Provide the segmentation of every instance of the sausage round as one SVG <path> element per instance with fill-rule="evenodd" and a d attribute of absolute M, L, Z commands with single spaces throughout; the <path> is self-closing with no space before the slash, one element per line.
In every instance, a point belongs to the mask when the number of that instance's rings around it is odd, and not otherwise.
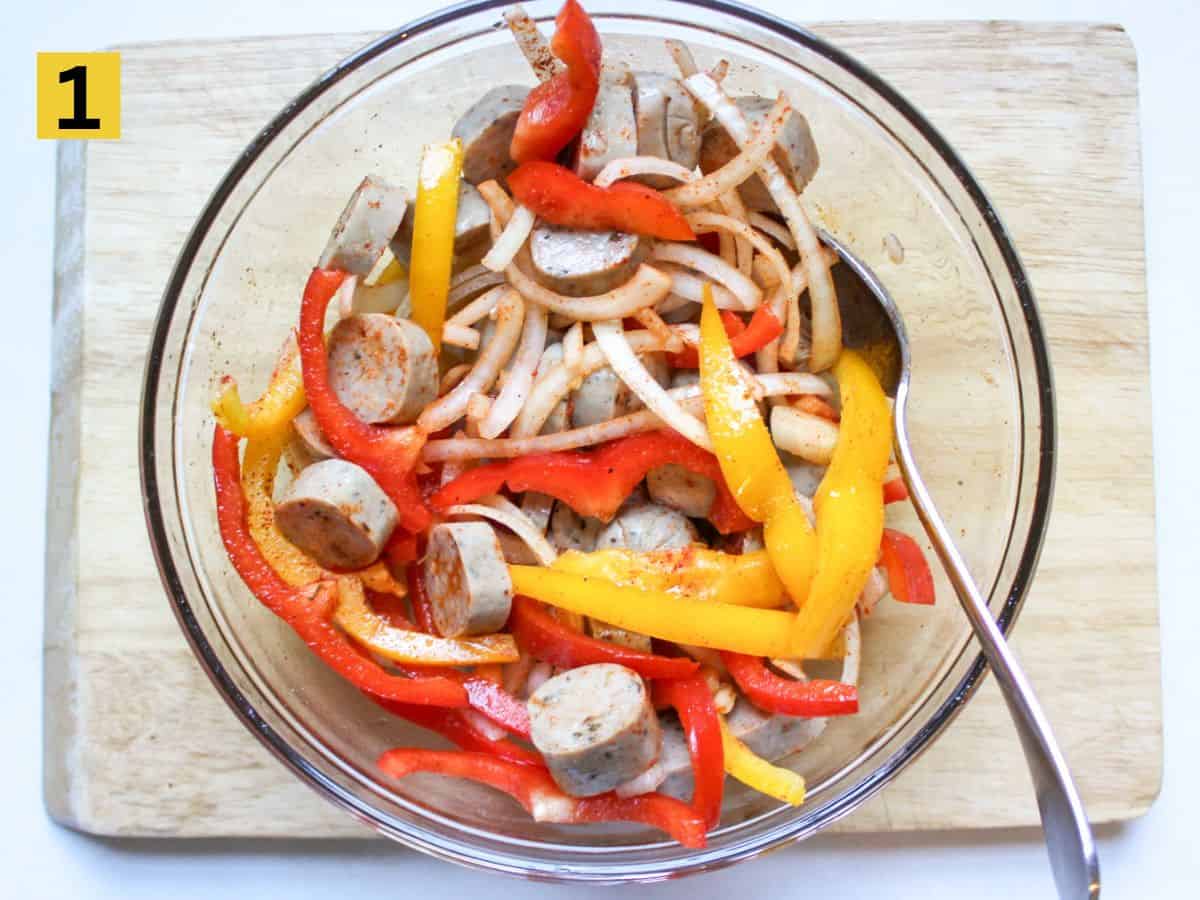
<path fill-rule="evenodd" d="M 552 776 L 561 789 L 574 796 L 593 796 L 610 790 L 644 772 L 658 757 L 661 740 L 659 725 L 644 682 L 635 672 L 616 664 L 594 664 L 571 669 L 546 681 L 528 700 L 532 742 L 543 755 Z"/>
<path fill-rule="evenodd" d="M 336 457 L 336 452 L 321 430 L 314 413 L 307 407 L 293 419 L 292 424 L 295 440 L 304 454 L 306 459 L 311 462 L 315 462 Z"/>
<path fill-rule="evenodd" d="M 490 243 L 490 210 L 477 189 L 470 182 L 462 181 L 459 186 L 456 210 L 453 271 L 457 273 L 478 263 L 486 253 Z M 415 215 L 413 207 L 405 216 L 391 246 L 392 251 L 396 258 L 407 265 L 411 262 L 411 252 Z"/>
<path fill-rule="evenodd" d="M 339 459 L 327 459 L 304 468 L 289 486 L 275 510 L 276 525 L 285 537 L 324 567 L 339 570 L 352 570 L 367 566 L 375 560 L 391 535 L 397 520 L 397 511 L 393 503 L 365 470 L 355 464 Z"/>
<path fill-rule="evenodd" d="M 819 155 L 806 119 L 795 111 L 788 119 L 783 131 L 776 143 L 773 155 L 798 191 L 802 190 L 812 178 L 819 165 Z M 712 119 L 704 129 L 699 161 L 700 169 L 706 173 L 716 170 L 740 151 L 718 120 Z M 742 200 L 749 209 L 778 213 L 778 209 L 758 175 L 754 175 L 740 186 L 739 190 Z M 751 125 L 757 128 L 764 120 L 774 103 L 769 98 L 754 95 L 737 97 L 734 101 Z"/>
<path fill-rule="evenodd" d="M 638 126 L 634 111 L 633 78 L 629 71 L 606 69 L 602 73 L 596 98 L 587 122 L 580 136 L 575 162 L 576 174 L 590 182 L 611 160 L 636 156 L 638 152 Z"/>
<path fill-rule="evenodd" d="M 534 278 L 545 287 L 568 296 L 589 296 L 610 291 L 631 279 L 646 253 L 646 242 L 637 235 L 614 231 L 585 231 L 539 223 L 532 232 L 529 243 Z"/>
<path fill-rule="evenodd" d="M 436 399 L 438 383 L 437 362 L 432 343 L 422 329 L 411 321 L 384 314 L 371 313 L 350 316 L 340 321 L 332 330 L 328 343 L 329 380 L 339 399 L 362 420 L 369 423 L 408 424 L 415 420 L 424 407 Z"/>
<path fill-rule="evenodd" d="M 668 159 L 690 170 L 697 165 L 700 152 L 702 118 L 696 104 L 677 79 L 660 73 L 638 71 L 634 76 L 634 105 L 637 124 L 637 155 Z M 665 176 L 640 176 L 637 180 L 659 189 L 673 186 L 677 182 Z"/>
<path fill-rule="evenodd" d="M 490 525 L 482 522 L 440 523 L 431 529 L 423 569 L 424 584 L 431 604 L 435 624 L 442 636 L 453 637 L 486 634 L 499 630 L 507 620 L 511 609 L 512 584 L 502 550 L 495 532 Z"/>
<path fill-rule="evenodd" d="M 487 92 L 458 119 L 451 132 L 452 137 L 461 139 L 464 145 L 463 176 L 471 184 L 479 184 L 492 178 L 502 182 L 516 166 L 508 151 L 518 118 L 530 89 L 519 85 L 500 85 Z"/>
<path fill-rule="evenodd" d="M 648 551 L 683 548 L 698 540 L 696 529 L 689 519 L 676 510 L 654 503 L 644 503 L 627 508 L 618 514 L 613 520 L 597 537 L 596 549 L 626 548 L 639 551 Z"/>
<path fill-rule="evenodd" d="M 689 517 L 704 518 L 709 514 L 716 495 L 716 487 L 712 480 L 676 464 L 668 464 L 651 469 L 647 474 L 646 481 L 651 500 L 676 510 Z"/>
<path fill-rule="evenodd" d="M 572 550 L 587 552 L 596 549 L 596 538 L 606 525 L 598 519 L 580 516 L 564 503 L 557 501 L 551 514 L 547 538 L 554 547 L 561 552 Z"/>
<path fill-rule="evenodd" d="M 400 228 L 408 206 L 408 197 L 405 191 L 375 176 L 367 176 L 357 187 L 334 227 L 318 262 L 320 268 L 335 268 L 363 278 L 371 273 L 376 263 Z"/>

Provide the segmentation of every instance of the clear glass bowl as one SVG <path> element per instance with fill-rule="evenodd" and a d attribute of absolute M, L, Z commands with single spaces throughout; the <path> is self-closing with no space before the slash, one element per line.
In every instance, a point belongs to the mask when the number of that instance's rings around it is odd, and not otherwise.
<path fill-rule="evenodd" d="M 730 782 L 723 820 L 703 851 L 686 850 L 639 826 L 569 827 L 534 823 L 507 798 L 471 784 L 422 775 L 390 783 L 373 766 L 378 753 L 400 743 L 437 743 L 429 735 L 386 715 L 318 663 L 288 629 L 257 604 L 231 569 L 217 533 L 210 463 L 210 396 L 220 374 L 234 372 L 250 396 L 265 384 L 277 347 L 297 320 L 300 290 L 346 197 L 364 174 L 375 171 L 412 188 L 421 144 L 446 137 L 456 117 L 485 90 L 499 83 L 531 81 L 527 67 L 499 19 L 504 2 L 478 2 L 447 9 L 379 39 L 322 76 L 266 126 L 219 184 L 184 247 L 164 295 L 146 371 L 141 422 L 141 465 L 148 524 L 163 581 L 183 629 L 212 681 L 251 731 L 306 783 L 381 833 L 444 859 L 533 878 L 598 882 L 656 880 L 728 864 L 809 835 L 848 813 L 883 786 L 930 744 L 972 694 L 984 667 L 947 584 L 939 578 L 939 605 L 920 609 L 885 601 L 866 622 L 861 714 L 832 722 L 820 740 L 789 762 L 809 780 L 807 804 L 789 809 Z M 608 54 L 641 69 L 674 70 L 662 39 L 685 39 L 703 67 L 727 57 L 730 90 L 772 95 L 784 88 L 812 125 L 823 163 L 804 197 L 819 222 L 874 267 L 904 311 L 913 344 L 912 424 L 918 459 L 967 560 L 1005 629 L 1010 625 L 1032 577 L 1048 514 L 1054 449 L 1052 389 L 1046 347 L 1025 273 L 995 210 L 957 155 L 909 103 L 853 58 L 795 26 L 733 3 L 680 0 L 588 0 Z M 526 6 L 539 21 L 551 21 L 560 0 L 538 0 Z M 882 245 L 890 233 L 906 248 L 903 263 L 892 262 Z M 893 512 L 896 526 L 921 534 L 914 516 Z"/>

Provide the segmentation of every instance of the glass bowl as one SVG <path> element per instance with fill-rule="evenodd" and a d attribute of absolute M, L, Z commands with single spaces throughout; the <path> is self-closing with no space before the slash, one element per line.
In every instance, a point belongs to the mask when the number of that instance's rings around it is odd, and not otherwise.
<path fill-rule="evenodd" d="M 405 742 L 439 746 L 435 738 L 383 713 L 313 658 L 299 640 L 255 601 L 231 569 L 217 532 L 210 462 L 210 396 L 221 373 L 235 373 L 250 396 L 264 385 L 278 347 L 297 320 L 300 290 L 346 198 L 365 173 L 375 172 L 413 188 L 420 146 L 446 137 L 456 117 L 486 89 L 503 82 L 531 82 L 530 72 L 499 18 L 505 3 L 498 0 L 448 8 L 379 39 L 324 74 L 268 124 L 222 179 L 185 244 L 164 295 L 146 370 L 141 419 L 141 470 L 149 529 L 164 585 L 188 639 L 211 680 L 246 726 L 304 782 L 386 836 L 449 861 L 541 879 L 599 882 L 656 880 L 727 865 L 812 834 L 848 813 L 881 788 L 929 745 L 973 693 L 984 667 L 947 583 L 938 576 L 939 603 L 930 609 L 884 601 L 865 622 L 860 714 L 831 722 L 822 737 L 788 763 L 808 778 L 810 797 L 801 808 L 784 807 L 730 781 L 723 819 L 704 850 L 686 850 L 639 826 L 563 826 L 534 823 L 509 799 L 472 784 L 425 775 L 389 782 L 373 766 L 380 751 Z M 663 38 L 684 39 L 704 68 L 726 57 L 730 91 L 772 95 L 784 88 L 812 126 L 823 162 L 804 199 L 820 225 L 848 244 L 880 275 L 906 316 L 914 358 L 911 415 L 917 457 L 946 518 L 958 532 L 959 546 L 1004 628 L 1010 627 L 1033 574 L 1048 515 L 1054 454 L 1053 399 L 1046 347 L 1026 275 L 994 208 L 959 158 L 926 120 L 881 79 L 849 56 L 796 26 L 732 3 L 688 0 L 589 0 L 608 55 L 642 69 L 674 71 Z M 526 4 L 538 21 L 552 21 L 560 0 Z M 911 511 L 892 509 L 895 527 L 922 533 Z M 892 261 L 883 245 L 890 233 L 905 247 L 903 262 Z"/>

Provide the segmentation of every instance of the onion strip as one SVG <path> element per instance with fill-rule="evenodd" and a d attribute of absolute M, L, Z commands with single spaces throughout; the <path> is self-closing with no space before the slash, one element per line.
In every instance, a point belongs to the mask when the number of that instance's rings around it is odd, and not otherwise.
<path fill-rule="evenodd" d="M 547 567 L 553 564 L 558 555 L 532 520 L 523 512 L 508 500 L 500 495 L 490 495 L 479 499 L 476 503 L 452 506 L 445 511 L 448 516 L 464 516 L 471 515 L 489 519 L 509 529 L 528 546 L 538 560 L 539 564 Z"/>
<path fill-rule="evenodd" d="M 747 223 L 748 212 L 738 192 L 734 190 L 721 195 L 717 202 L 725 214 L 742 223 Z M 749 276 L 752 272 L 753 246 L 745 237 L 735 235 L 736 251 L 736 265 L 743 274 Z"/>
<path fill-rule="evenodd" d="M 747 141 L 737 143 L 741 151 L 719 168 L 704 176 L 663 192 L 665 197 L 676 206 L 687 208 L 701 207 L 734 190 L 751 177 L 771 158 L 770 154 L 791 112 L 791 105 L 785 94 L 781 93 L 762 123 Z"/>
<path fill-rule="evenodd" d="M 593 330 L 596 340 L 614 372 L 644 404 L 646 408 L 658 416 L 662 421 L 698 446 L 711 452 L 712 443 L 704 423 L 683 409 L 654 378 L 639 359 L 630 345 L 620 320 L 593 323 Z"/>
<path fill-rule="evenodd" d="M 488 289 L 505 284 L 505 280 L 502 274 L 490 272 L 481 266 L 476 266 L 464 271 L 453 279 L 447 297 L 447 309 L 453 309 L 476 295 Z M 470 278 L 461 277 L 470 274 Z"/>
<path fill-rule="evenodd" d="M 562 69 L 562 64 L 554 57 L 549 44 L 539 30 L 536 22 L 519 3 L 504 12 L 504 18 L 520 50 L 530 65 L 539 82 L 546 82 Z"/>
<path fill-rule="evenodd" d="M 517 205 L 513 214 L 509 219 L 503 230 L 481 262 L 482 266 L 495 273 L 501 273 L 509 266 L 530 235 L 534 227 L 536 218 L 532 211 L 522 205 Z"/>
<path fill-rule="evenodd" d="M 482 438 L 495 438 L 515 420 L 532 386 L 535 371 L 544 351 L 547 332 L 547 314 L 545 309 L 534 305 L 527 307 L 519 345 L 512 359 L 512 364 L 507 372 L 502 386 L 488 414 L 479 424 L 479 433 Z"/>
<path fill-rule="evenodd" d="M 491 289 L 473 300 L 447 319 L 447 324 L 461 327 L 472 326 L 490 314 L 495 308 L 498 301 L 504 294 L 507 289 L 503 284 Z"/>
<path fill-rule="evenodd" d="M 443 325 L 442 343 L 460 348 L 473 350 L 478 349 L 481 337 L 478 331 L 468 326 L 447 323 Z"/>
<path fill-rule="evenodd" d="M 796 247 L 795 241 L 785 225 L 765 214 L 757 211 L 753 211 L 748 214 L 747 222 L 752 226 L 765 233 L 786 249 L 794 251 Z"/>
<path fill-rule="evenodd" d="M 664 43 L 684 78 L 690 77 L 700 71 L 690 50 L 683 42 L 677 39 L 668 39 Z"/>
<path fill-rule="evenodd" d="M 707 280 L 682 267 L 665 264 L 662 269 L 672 278 L 672 294 L 683 301 L 701 303 L 703 299 L 703 289 Z M 736 295 L 721 285 L 711 285 L 714 302 L 719 309 L 741 310 L 741 302 Z"/>
<path fill-rule="evenodd" d="M 696 177 L 693 171 L 673 161 L 653 156 L 638 156 L 614 159 L 607 163 L 596 176 L 592 183 L 597 187 L 606 188 L 621 180 L 642 175 L 657 175 L 669 177 L 682 183 L 690 182 Z"/>
<path fill-rule="evenodd" d="M 646 308 L 635 314 L 634 318 L 648 331 L 657 336 L 662 340 L 665 350 L 669 353 L 681 352 L 684 348 L 684 343 L 681 337 L 665 322 L 654 308 Z"/>
<path fill-rule="evenodd" d="M 471 372 L 448 393 L 426 407 L 417 420 L 417 425 L 428 433 L 441 430 L 454 423 L 465 414 L 472 396 L 478 393 L 486 393 L 498 377 L 500 370 L 511 355 L 521 334 L 524 315 L 524 303 L 515 291 L 507 290 L 496 306 L 496 330 L 490 341 L 482 348 Z"/>
<path fill-rule="evenodd" d="M 768 155 L 760 162 L 759 169 L 764 185 L 781 212 L 795 241 L 808 279 L 812 313 L 812 345 L 809 364 L 813 371 L 822 371 L 833 364 L 841 350 L 841 322 L 835 287 L 818 238 L 805 212 L 795 189 L 774 158 Z M 756 137 L 741 111 L 708 74 L 700 73 L 685 79 L 684 85 L 693 96 L 702 103 L 723 126 L 735 143 L 744 150 Z"/>
<path fill-rule="evenodd" d="M 698 247 L 680 243 L 660 242 L 651 249 L 651 258 L 688 267 L 721 284 L 736 297 L 742 311 L 751 311 L 761 303 L 763 293 L 761 288 L 734 266 L 717 256 Z M 619 318 L 615 315 L 608 318 Z"/>
<path fill-rule="evenodd" d="M 744 222 L 730 216 L 708 212 L 694 212 L 685 217 L 694 231 L 702 232 L 715 230 L 728 233 L 746 242 L 749 247 L 756 250 L 769 260 L 780 283 L 786 284 L 784 302 L 789 304 L 795 301 L 796 297 L 791 271 L 779 250 L 763 235 Z"/>

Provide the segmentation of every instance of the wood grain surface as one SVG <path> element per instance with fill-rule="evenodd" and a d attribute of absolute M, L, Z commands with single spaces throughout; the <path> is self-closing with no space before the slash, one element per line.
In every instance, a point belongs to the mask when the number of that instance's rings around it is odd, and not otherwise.
<path fill-rule="evenodd" d="M 180 244 L 216 181 L 259 127 L 318 73 L 367 40 L 367 34 L 123 46 L 124 133 L 121 141 L 60 144 L 45 634 L 45 791 L 54 818 L 85 831 L 114 835 L 352 836 L 365 830 L 297 782 L 235 720 L 194 662 L 164 598 L 145 533 L 137 477 L 137 408 L 143 360 L 160 293 Z M 1094 820 L 1105 823 L 1144 813 L 1161 786 L 1161 723 L 1146 305 L 1135 51 L 1118 26 L 995 23 L 823 24 L 814 30 L 860 57 L 911 99 L 954 144 L 995 201 L 1028 267 L 1051 343 L 1059 408 L 1058 482 L 1052 523 L 1038 577 L 1015 633 L 1015 646 L 1044 702 Z M 1001 699 L 990 679 L 944 737 L 884 792 L 836 827 L 848 831 L 1029 825 L 1037 821 L 1030 781 Z"/>

